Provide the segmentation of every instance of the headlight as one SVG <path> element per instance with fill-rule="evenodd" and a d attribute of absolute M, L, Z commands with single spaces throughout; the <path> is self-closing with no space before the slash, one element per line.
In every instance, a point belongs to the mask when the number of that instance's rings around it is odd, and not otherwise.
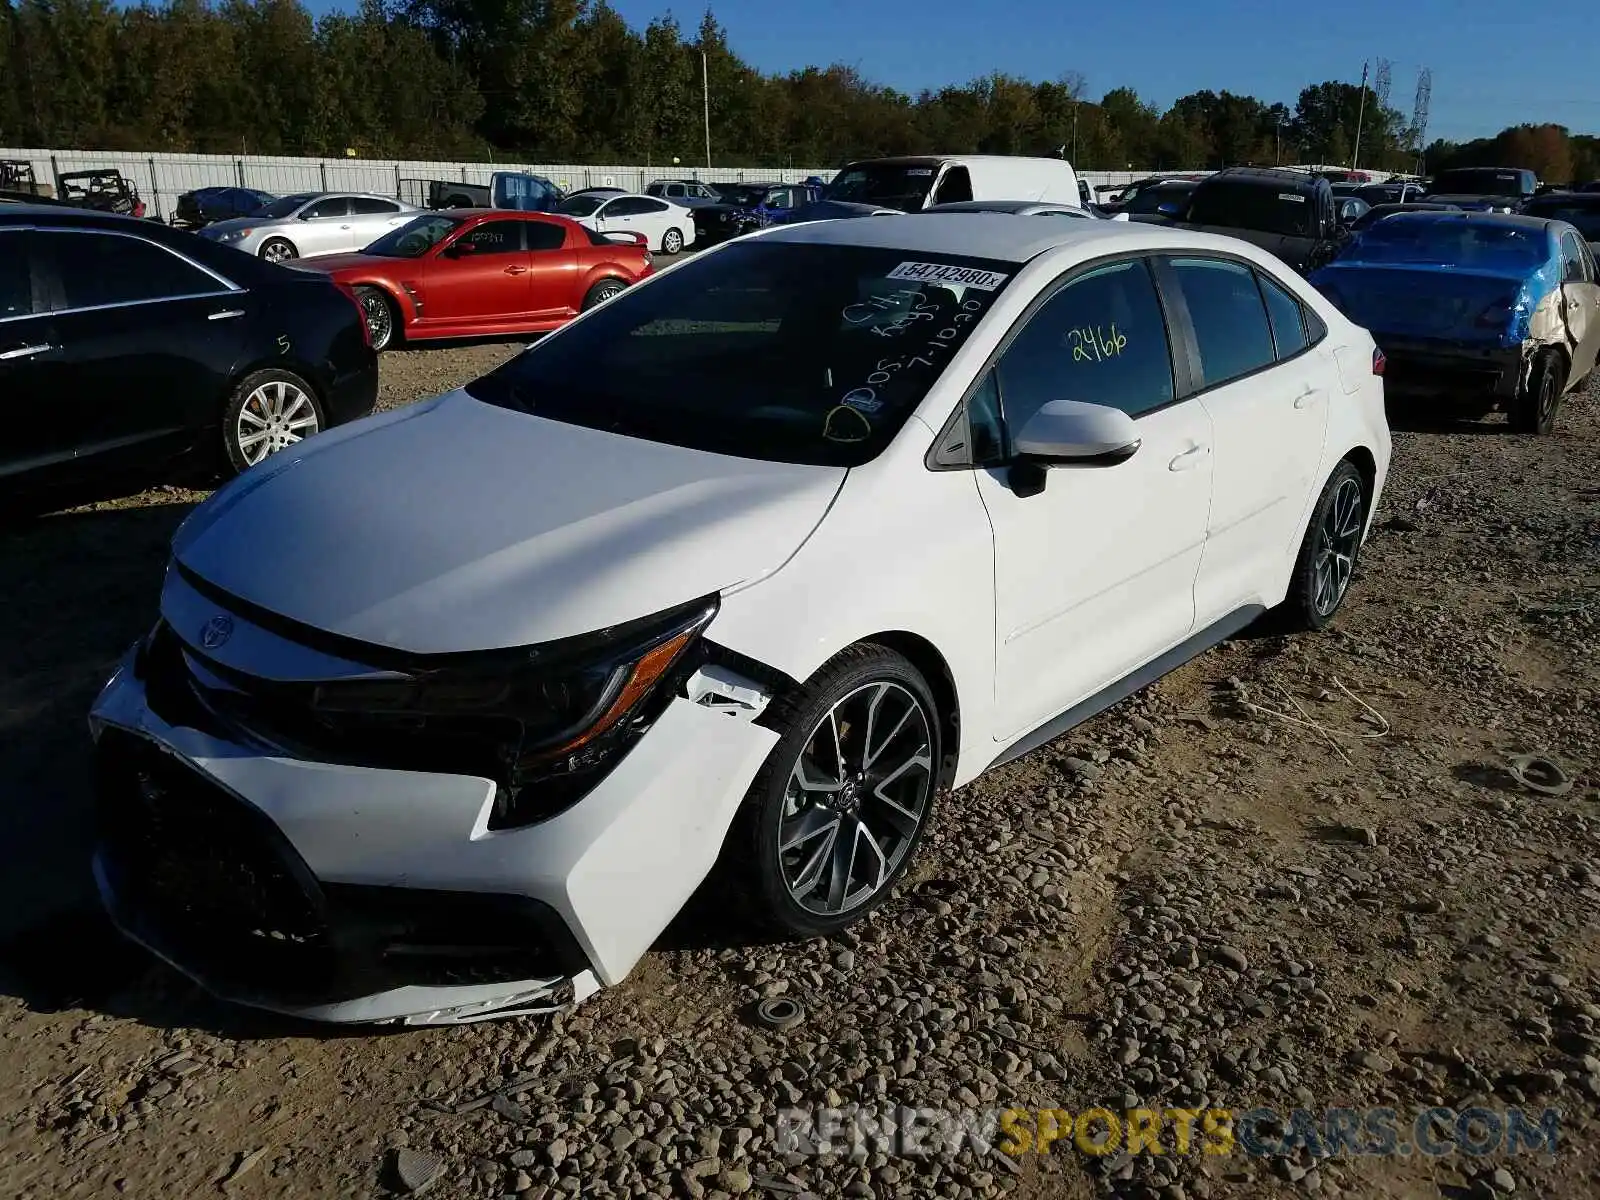
<path fill-rule="evenodd" d="M 520 650 L 458 656 L 461 662 L 386 677 L 319 684 L 311 695 L 312 716 L 357 747 L 382 739 L 391 754 L 407 758 L 418 768 L 487 775 L 500 785 L 490 828 L 508 828 L 546 819 L 575 804 L 609 772 L 664 708 L 679 675 L 693 668 L 691 651 L 718 608 L 714 596 L 596 634 Z"/>
<path fill-rule="evenodd" d="M 228 242 L 238 241 L 242 240 L 254 232 L 254 229 L 237 229 L 225 231 L 215 235 L 216 239 L 221 241 Z"/>

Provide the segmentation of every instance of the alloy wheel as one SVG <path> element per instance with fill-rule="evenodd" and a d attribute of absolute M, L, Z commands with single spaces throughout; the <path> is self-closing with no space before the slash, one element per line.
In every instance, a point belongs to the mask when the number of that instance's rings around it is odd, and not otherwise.
<path fill-rule="evenodd" d="M 678 253 L 682 247 L 682 235 L 675 229 L 669 229 L 663 236 L 662 249 L 664 253 L 670 255 Z"/>
<path fill-rule="evenodd" d="M 294 248 L 280 238 L 268 242 L 262 251 L 262 258 L 269 262 L 280 263 L 293 259 L 295 255 Z"/>
<path fill-rule="evenodd" d="M 1348 589 L 1361 539 L 1364 517 L 1363 493 L 1359 480 L 1345 477 L 1339 484 L 1319 526 L 1313 563 L 1314 579 L 1312 600 L 1318 614 L 1325 617 L 1334 612 Z"/>
<path fill-rule="evenodd" d="M 254 389 L 240 407 L 235 434 L 240 452 L 246 463 L 253 466 L 271 454 L 318 432 L 319 422 L 315 406 L 307 393 L 294 384 L 284 380 L 271 380 Z"/>
<path fill-rule="evenodd" d="M 381 350 L 387 346 L 393 334 L 393 316 L 389 305 L 383 297 L 375 292 L 368 290 L 361 293 L 361 305 L 368 327 L 371 343 L 374 349 Z"/>
<path fill-rule="evenodd" d="M 857 688 L 834 704 L 811 732 L 789 775 L 780 823 L 777 852 L 781 877 L 792 900 L 808 913 L 831 917 L 853 910 L 880 893 L 894 877 L 917 837 L 935 789 L 931 714 L 912 692 L 896 682 L 876 681 Z"/>

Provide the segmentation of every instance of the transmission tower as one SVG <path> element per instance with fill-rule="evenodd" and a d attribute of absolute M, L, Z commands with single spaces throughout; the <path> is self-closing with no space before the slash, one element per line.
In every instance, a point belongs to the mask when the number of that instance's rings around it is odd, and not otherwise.
<path fill-rule="evenodd" d="M 1429 119 L 1431 96 L 1431 69 L 1422 66 L 1419 72 L 1410 132 L 1413 149 L 1417 159 L 1416 174 L 1424 174 L 1424 154 L 1426 146 L 1426 135 Z"/>
<path fill-rule="evenodd" d="M 1392 65 L 1389 59 L 1379 57 L 1377 61 L 1374 90 L 1379 110 L 1387 108 L 1391 90 L 1391 75 Z"/>

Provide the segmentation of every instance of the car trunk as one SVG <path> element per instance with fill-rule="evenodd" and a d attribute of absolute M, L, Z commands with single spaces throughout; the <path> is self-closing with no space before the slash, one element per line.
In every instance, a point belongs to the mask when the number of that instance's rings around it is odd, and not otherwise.
<path fill-rule="evenodd" d="M 1320 286 L 1345 315 L 1380 338 L 1384 335 L 1481 343 L 1498 341 L 1507 328 L 1506 315 L 1480 321 L 1489 310 L 1506 308 L 1515 300 L 1522 278 L 1503 274 L 1445 271 L 1428 265 L 1380 267 L 1353 264 L 1347 268 L 1335 264 Z"/>

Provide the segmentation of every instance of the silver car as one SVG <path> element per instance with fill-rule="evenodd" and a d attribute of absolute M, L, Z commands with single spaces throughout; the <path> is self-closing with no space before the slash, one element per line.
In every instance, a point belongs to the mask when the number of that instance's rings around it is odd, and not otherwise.
<path fill-rule="evenodd" d="M 199 236 L 230 245 L 273 262 L 358 251 L 396 227 L 405 224 L 423 210 L 383 196 L 361 193 L 298 193 L 277 199 L 250 216 L 217 222 L 199 231 Z"/>

